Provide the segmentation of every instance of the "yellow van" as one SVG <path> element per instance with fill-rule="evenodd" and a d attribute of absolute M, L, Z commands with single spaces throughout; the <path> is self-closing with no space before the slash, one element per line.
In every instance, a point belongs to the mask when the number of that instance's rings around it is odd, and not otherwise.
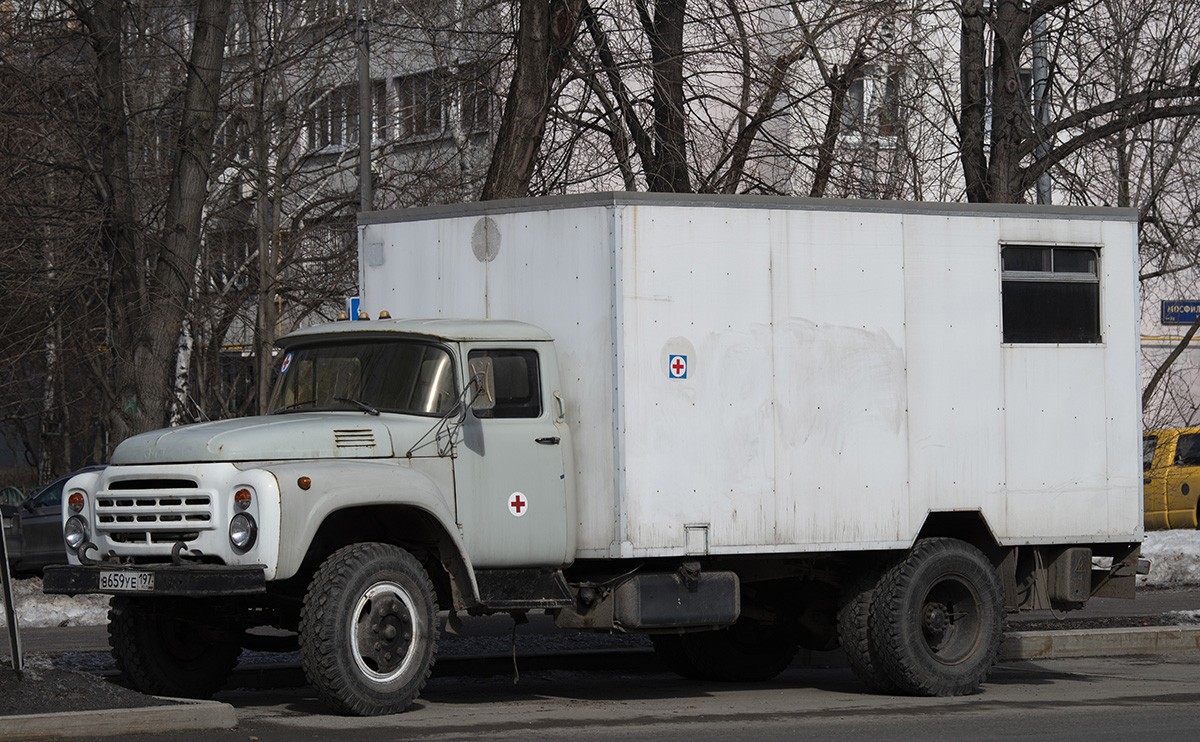
<path fill-rule="evenodd" d="M 1200 497 L 1200 427 L 1145 432 L 1143 440 L 1144 495 L 1144 522 L 1146 530 L 1181 529 L 1196 529 L 1200 523 L 1198 504 Z"/>

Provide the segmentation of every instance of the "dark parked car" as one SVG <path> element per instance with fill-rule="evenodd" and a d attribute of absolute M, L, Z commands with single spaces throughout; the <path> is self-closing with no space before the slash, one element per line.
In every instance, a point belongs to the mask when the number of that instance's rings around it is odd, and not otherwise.
<path fill-rule="evenodd" d="M 4 521 L 10 568 L 14 575 L 39 575 L 44 567 L 51 564 L 65 564 L 67 560 L 62 534 L 62 501 L 65 485 L 70 478 L 80 473 L 104 468 L 100 466 L 89 466 L 71 473 L 56 480 L 25 500 L 14 508 L 5 505 Z M 9 510 L 14 513 L 10 519 Z"/>

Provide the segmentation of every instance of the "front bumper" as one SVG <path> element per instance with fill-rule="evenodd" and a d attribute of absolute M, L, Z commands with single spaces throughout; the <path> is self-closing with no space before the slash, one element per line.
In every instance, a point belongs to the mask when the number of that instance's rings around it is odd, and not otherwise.
<path fill-rule="evenodd" d="M 43 593 L 48 594 L 105 594 L 139 596 L 171 596 L 204 597 L 260 594 L 266 592 L 265 565 L 195 565 L 149 564 L 132 566 L 122 565 L 97 565 L 93 566 L 59 565 L 46 567 L 43 573 Z M 153 588 L 140 590 L 104 589 L 100 588 L 100 577 L 102 573 L 122 573 L 132 578 L 149 572 L 153 577 Z M 127 584 L 139 584 L 137 579 L 129 579 Z"/>

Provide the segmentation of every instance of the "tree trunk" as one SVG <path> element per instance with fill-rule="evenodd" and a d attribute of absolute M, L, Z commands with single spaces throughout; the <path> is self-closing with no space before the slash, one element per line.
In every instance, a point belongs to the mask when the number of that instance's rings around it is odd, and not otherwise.
<path fill-rule="evenodd" d="M 988 198 L 986 174 L 987 166 L 985 151 L 985 118 L 987 110 L 985 24 L 984 0 L 964 0 L 961 11 L 962 20 L 960 50 L 961 113 L 959 123 L 960 156 L 966 184 L 966 194 L 970 202 L 987 202 Z"/>
<path fill-rule="evenodd" d="M 521 0 L 516 64 L 489 168 L 480 198 L 486 200 L 524 197 L 528 194 L 552 101 L 552 89 L 566 62 L 568 49 L 574 37 L 581 11 L 582 0 Z"/>
<path fill-rule="evenodd" d="M 1024 173 L 1021 161 L 1023 154 L 1022 146 L 1032 135 L 1030 104 L 1020 82 L 1022 44 L 1029 27 L 1029 13 L 1018 0 L 999 0 L 996 7 L 993 41 L 992 127 L 988 181 L 989 200 L 998 203 L 1017 203 L 1025 200 L 1020 186 Z"/>
<path fill-rule="evenodd" d="M 653 84 L 654 127 L 656 150 L 653 169 L 647 171 L 648 189 L 653 192 L 670 192 L 687 193 L 692 191 L 687 164 L 687 135 L 683 80 L 684 46 L 684 30 L 687 0 L 658 0 L 651 20 L 645 0 L 638 0 L 639 13 L 650 43 Z"/>
<path fill-rule="evenodd" d="M 860 47 L 839 74 L 832 75 L 827 82 L 831 92 L 831 105 L 820 147 L 809 197 L 824 197 L 832 174 L 847 96 L 851 84 L 865 66 L 867 60 Z"/>
<path fill-rule="evenodd" d="M 128 122 L 124 107 L 124 91 L 122 35 L 122 0 L 98 0 L 92 8 L 76 7 L 76 13 L 89 32 L 89 40 L 95 54 L 97 109 L 100 123 L 98 140 L 100 168 L 93 176 L 98 198 L 101 223 L 99 238 L 108 259 L 107 330 L 109 397 L 106 402 L 109 439 L 119 441 L 139 428 L 137 421 L 142 416 L 137 371 L 145 361 L 143 323 L 148 314 L 149 300 L 144 269 L 146 257 L 137 238 L 135 212 L 130 175 Z"/>
<path fill-rule="evenodd" d="M 109 416 L 113 442 L 166 424 L 172 397 L 174 363 L 182 321 L 187 310 L 193 266 L 198 253 L 201 218 L 208 185 L 214 124 L 217 113 L 229 0 L 200 0 L 187 75 L 176 163 L 168 191 L 162 236 L 146 250 L 136 237 L 133 198 L 130 190 L 129 141 L 124 104 L 125 81 L 122 70 L 122 0 L 98 0 L 93 11 L 84 10 L 79 15 L 91 33 L 97 61 L 98 102 L 103 120 L 101 190 L 105 220 L 102 237 L 110 256 L 111 373 L 115 398 Z"/>

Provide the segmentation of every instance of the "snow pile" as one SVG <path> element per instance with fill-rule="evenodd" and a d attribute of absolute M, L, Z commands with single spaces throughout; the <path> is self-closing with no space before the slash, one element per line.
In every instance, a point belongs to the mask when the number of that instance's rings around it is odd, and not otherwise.
<path fill-rule="evenodd" d="M 73 597 L 62 595 L 43 595 L 41 578 L 13 580 L 14 601 L 17 611 L 18 626 L 22 628 L 66 626 L 104 625 L 107 621 L 108 595 L 81 595 Z M 6 626 L 4 611 L 0 611 L 0 627 Z M 0 604 L 4 596 L 0 594 Z"/>
<path fill-rule="evenodd" d="M 73 598 L 59 595 L 43 596 L 41 579 L 36 578 L 13 581 L 19 624 L 22 628 L 62 626 L 103 625 L 107 622 L 108 595 L 81 595 Z M 1200 531 L 1173 530 L 1146 532 L 1141 555 L 1152 560 L 1150 575 L 1139 578 L 1139 585 L 1154 587 L 1169 587 L 1181 585 L 1200 585 Z M 3 614 L 0 610 L 0 627 L 5 626 Z M 1191 620 L 1200 621 L 1200 614 Z"/>
<path fill-rule="evenodd" d="M 1152 563 L 1150 573 L 1144 578 L 1139 578 L 1139 584 L 1156 587 L 1169 587 L 1179 585 L 1200 585 L 1200 531 L 1193 530 L 1147 531 L 1142 548 L 1142 556 L 1150 559 Z"/>

